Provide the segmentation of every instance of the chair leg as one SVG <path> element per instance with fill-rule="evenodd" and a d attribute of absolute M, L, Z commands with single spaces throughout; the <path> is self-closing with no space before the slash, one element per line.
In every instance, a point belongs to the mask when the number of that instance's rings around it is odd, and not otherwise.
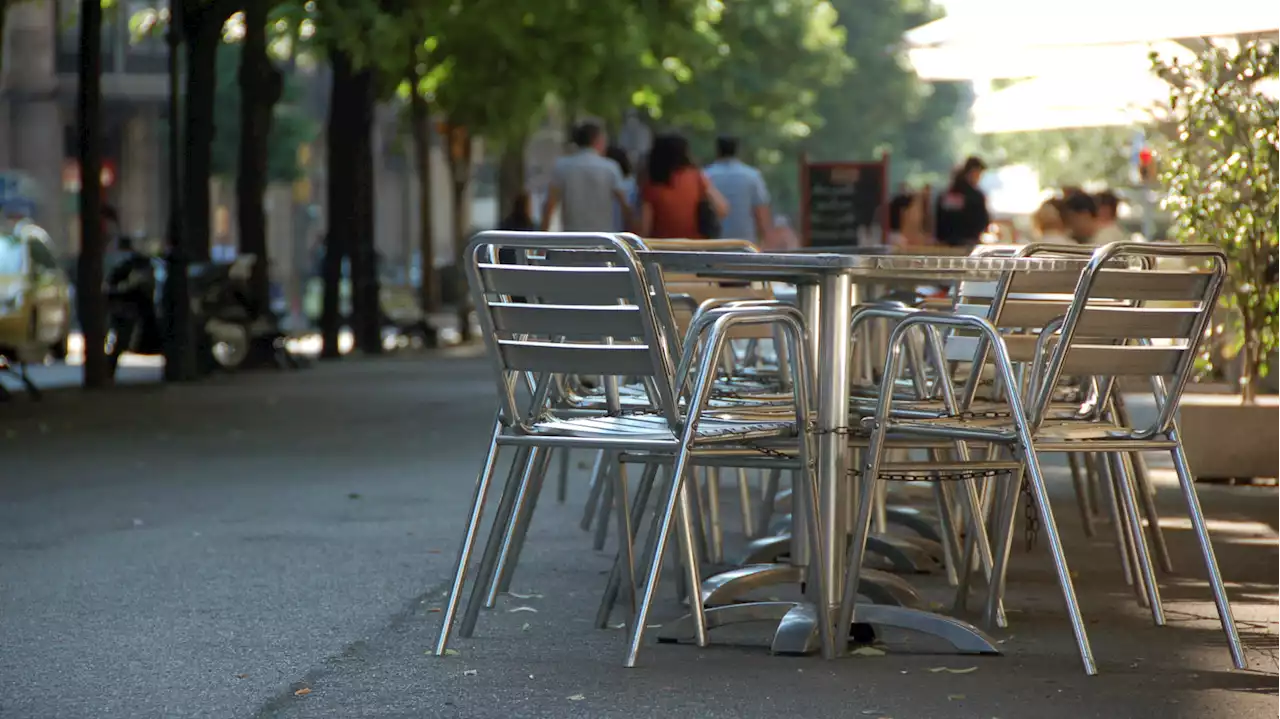
<path fill-rule="evenodd" d="M 1089 510 L 1088 501 L 1088 485 L 1082 471 L 1078 453 L 1070 452 L 1067 456 L 1072 478 L 1073 489 L 1076 497 L 1082 524 L 1086 537 L 1093 538 L 1097 535 L 1093 522 L 1093 518 Z"/>
<path fill-rule="evenodd" d="M 616 459 L 614 474 L 616 487 L 614 492 L 618 539 L 618 560 L 615 564 L 621 568 L 622 583 L 620 589 L 624 590 L 629 611 L 627 617 L 628 624 L 633 620 L 637 607 L 633 523 L 631 519 L 631 511 L 629 505 L 629 496 L 626 466 Z"/>
<path fill-rule="evenodd" d="M 493 475 L 499 450 L 496 440 L 502 426 L 496 425 L 494 431 L 494 438 L 491 442 L 485 462 L 477 480 L 467 526 L 459 551 L 449 595 L 443 615 L 440 631 L 435 649 L 436 656 L 443 656 L 447 648 L 472 553 L 483 515 L 483 508 Z"/>
<path fill-rule="evenodd" d="M 1004 627 L 1008 623 L 1001 621 L 1001 608 L 1007 582 L 1007 573 L 1012 551 L 1014 532 L 1016 528 L 1016 515 L 1024 477 L 1021 471 L 1011 474 L 998 490 L 993 492 L 994 498 L 994 524 L 993 535 L 998 539 L 994 549 L 993 570 L 988 583 L 988 592 L 984 615 L 984 620 L 988 627 L 997 626 Z"/>
<path fill-rule="evenodd" d="M 768 532 L 774 510 L 782 475 L 782 469 L 770 469 L 766 476 L 756 522 L 760 536 L 765 536 Z"/>
<path fill-rule="evenodd" d="M 669 490 L 659 514 L 661 519 L 656 527 L 656 540 L 649 564 L 643 593 L 630 634 L 624 666 L 629 668 L 635 665 L 651 607 L 656 596 L 666 552 L 678 505 L 682 500 L 681 496 L 691 464 L 688 450 L 679 452 L 672 470 Z M 706 643 L 706 621 L 701 609 L 701 592 L 697 583 L 692 582 L 689 591 L 689 603 L 694 615 L 695 631 L 700 645 Z M 690 535 L 686 540 L 686 553 L 694 542 Z"/>
<path fill-rule="evenodd" d="M 847 651 L 851 630 L 855 617 L 857 590 L 860 585 L 860 575 L 872 522 L 873 504 L 876 491 L 874 477 L 878 476 L 878 471 L 873 473 L 864 470 L 858 483 L 859 497 L 858 511 L 853 527 L 853 534 L 849 548 L 844 579 L 845 583 L 836 628 L 837 654 L 843 654 Z M 864 465 L 878 470 L 879 459 L 877 456 L 873 464 Z"/>
<path fill-rule="evenodd" d="M 1060 534 L 1054 518 L 1045 481 L 1038 459 L 1031 448 L 1029 433 L 1023 426 L 1021 433 L 1027 446 L 1026 468 L 1033 494 L 1053 559 L 1086 674 L 1091 676 L 1096 674 L 1097 670 L 1065 555 Z"/>
<path fill-rule="evenodd" d="M 723 541 L 723 525 L 721 515 L 720 484 L 720 473 L 718 467 L 707 467 L 704 476 L 706 481 L 707 527 L 709 550 L 707 558 L 712 564 L 720 564 L 724 562 Z"/>
<path fill-rule="evenodd" d="M 1139 453 L 1132 456 L 1133 472 L 1137 495 L 1147 519 L 1152 548 L 1162 571 L 1168 574 L 1173 574 L 1174 570 L 1167 544 L 1159 519 L 1159 515 L 1155 502 L 1154 492 L 1143 456 Z"/>
<path fill-rule="evenodd" d="M 737 473 L 737 483 L 738 487 L 741 518 L 745 537 L 753 540 L 757 535 L 754 522 L 755 516 L 752 494 L 752 488 L 745 468 L 738 468 Z"/>
<path fill-rule="evenodd" d="M 567 447 L 558 451 L 559 458 L 557 485 L 557 502 L 563 504 L 567 502 L 568 482 L 568 478 L 571 461 L 571 451 Z"/>
<path fill-rule="evenodd" d="M 1114 473 L 1118 477 L 1117 486 L 1120 492 L 1120 499 L 1129 527 L 1129 534 L 1132 539 L 1137 561 L 1141 574 L 1148 604 L 1151 610 L 1153 621 L 1156 626 L 1165 626 L 1165 619 L 1153 562 L 1139 512 L 1131 475 L 1125 455 L 1114 454 L 1111 461 Z"/>
<path fill-rule="evenodd" d="M 584 531 L 590 531 L 600 500 L 601 495 L 607 483 L 602 476 L 605 467 L 604 458 L 604 451 L 600 450 L 596 454 L 592 469 L 592 477 L 588 497 L 585 504 L 583 517 L 580 523 L 580 528 Z"/>
<path fill-rule="evenodd" d="M 596 627 L 600 629 L 606 628 L 620 592 L 623 570 L 621 553 L 616 558 L 598 609 L 596 619 Z M 662 466 L 656 462 L 646 466 L 636 491 L 635 500 L 631 503 L 630 522 L 633 528 L 642 522 L 657 475 Z M 651 551 L 654 539 L 652 529 L 646 541 L 646 547 L 640 556 L 648 556 Z M 635 610 L 633 605 L 632 609 L 633 615 Z"/>
<path fill-rule="evenodd" d="M 1227 638 L 1234 666 L 1238 669 L 1246 669 L 1248 665 L 1234 620 L 1222 577 L 1214 552 L 1192 474 L 1177 429 L 1169 434 L 1177 444 L 1172 452 L 1175 468 L 1184 499 L 1187 505 L 1192 525 L 1202 552 L 1220 621 Z"/>
<path fill-rule="evenodd" d="M 459 632 L 462 637 L 471 637 L 491 581 L 504 534 L 514 518 L 515 502 L 523 470 L 527 466 L 532 449 L 522 446 L 513 462 L 501 495 L 499 503 L 481 559 L 467 604 L 463 611 L 462 623 Z"/>
<path fill-rule="evenodd" d="M 496 604 L 498 594 L 509 591 L 512 578 L 540 495 L 551 457 L 551 450 L 535 448 L 525 468 L 517 494 L 515 507 L 513 511 L 513 519 L 504 536 L 498 559 L 486 599 L 485 608 L 493 608 Z"/>
<path fill-rule="evenodd" d="M 613 473 L 616 469 L 613 462 L 609 461 L 609 455 L 605 454 L 605 466 L 601 476 L 601 481 L 605 483 L 598 509 L 593 542 L 593 550 L 602 551 L 605 546 L 610 522 L 615 499 L 615 487 Z"/>
<path fill-rule="evenodd" d="M 1135 575 L 1131 554 L 1128 547 L 1126 524 L 1122 518 L 1118 499 L 1114 484 L 1111 480 L 1110 471 L 1105 462 L 1099 460 L 1100 455 L 1092 454 L 1090 460 L 1097 471 L 1098 485 L 1107 496 L 1106 500 L 1111 522 L 1116 536 L 1116 545 L 1126 585 L 1132 587 L 1135 583 Z"/>

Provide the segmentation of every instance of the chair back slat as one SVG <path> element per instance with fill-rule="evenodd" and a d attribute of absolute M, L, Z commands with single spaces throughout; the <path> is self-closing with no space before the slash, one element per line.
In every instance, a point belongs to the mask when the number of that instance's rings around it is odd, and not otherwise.
<path fill-rule="evenodd" d="M 497 344 L 505 366 L 511 370 L 604 376 L 647 376 L 653 373 L 652 357 L 647 346 L 638 344 L 596 344 L 509 340 L 499 340 Z"/>
<path fill-rule="evenodd" d="M 1186 346 L 1101 345 L 1078 343 L 1073 342 L 1064 359 L 1062 372 L 1069 376 L 1116 377 L 1132 376 L 1141 377 L 1164 376 L 1174 374 L 1186 350 Z"/>
<path fill-rule="evenodd" d="M 485 263 L 478 265 L 483 286 L 487 293 L 520 297 L 532 297 L 544 302 L 573 305 L 609 304 L 632 299 L 634 294 L 628 267 L 574 267 L 535 265 L 502 265 Z"/>
<path fill-rule="evenodd" d="M 497 376 L 504 421 L 530 431 L 541 416 L 559 411 L 561 392 L 576 375 L 601 378 L 608 411 L 621 411 L 618 382 L 621 377 L 635 378 L 651 389 L 650 404 L 675 429 L 680 421 L 674 379 L 676 348 L 670 337 L 672 324 L 660 270 L 650 272 L 640 263 L 638 237 L 603 233 L 533 233 L 490 231 L 477 234 L 467 250 L 467 271 L 481 326 Z M 518 400 L 516 377 L 523 376 L 530 391 L 529 401 Z M 655 299 L 660 299 L 663 315 L 659 317 Z"/>
<path fill-rule="evenodd" d="M 1189 338 L 1200 313 L 1195 307 L 1129 307 L 1118 306 L 1092 306 L 1085 309 L 1077 329 L 1080 336 L 1095 337 L 1132 337 Z M 1008 300 L 999 311 L 998 326 L 1013 328 L 1041 328 L 1064 316 L 1070 307 L 1070 301 Z M 958 313 L 973 316 L 989 316 L 990 305 L 963 304 L 956 307 Z"/>
<path fill-rule="evenodd" d="M 1090 293 L 1092 297 L 1120 298 L 1129 301 L 1197 301 L 1203 297 L 1212 278 L 1210 273 L 1194 271 L 1135 270 L 1104 269 L 1098 271 Z M 1072 271 L 1048 271 L 1044 272 L 1017 272 L 1008 288 L 1012 298 L 1024 293 L 1075 295 L 1081 273 Z"/>
<path fill-rule="evenodd" d="M 495 330 L 503 334 L 552 336 L 572 341 L 605 338 L 631 339 L 643 337 L 645 332 L 640 308 L 635 305 L 570 305 L 497 302 L 489 304 Z"/>

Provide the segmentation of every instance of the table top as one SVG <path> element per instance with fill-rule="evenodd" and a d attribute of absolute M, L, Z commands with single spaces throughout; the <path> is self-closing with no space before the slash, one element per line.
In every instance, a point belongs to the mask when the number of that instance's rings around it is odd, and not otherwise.
<path fill-rule="evenodd" d="M 710 277 L 745 278 L 769 281 L 793 281 L 833 274 L 847 274 L 855 279 L 872 280 L 943 281 L 998 279 L 1001 274 L 1010 271 L 1057 271 L 1082 272 L 1087 261 L 1082 259 L 983 257 L 893 254 L 847 254 L 804 252 L 800 253 L 762 252 L 756 253 L 720 252 L 646 251 L 640 253 L 643 259 L 655 262 L 667 270 L 692 273 Z"/>

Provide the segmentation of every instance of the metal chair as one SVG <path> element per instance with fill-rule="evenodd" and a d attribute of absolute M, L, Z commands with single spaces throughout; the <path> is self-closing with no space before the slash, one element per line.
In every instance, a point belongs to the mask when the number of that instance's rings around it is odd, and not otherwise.
<path fill-rule="evenodd" d="M 1218 296 L 1225 273 L 1225 256 L 1214 246 L 1184 246 L 1149 243 L 1116 243 L 1096 249 L 1083 271 L 1010 272 L 1001 279 L 998 293 L 1006 297 L 1022 294 L 1071 295 L 1071 302 L 1028 299 L 1007 302 L 997 322 L 1002 327 L 1033 331 L 1003 331 L 987 317 L 930 311 L 903 314 L 893 333 L 883 381 L 891 384 L 899 375 L 906 335 L 921 328 L 953 331 L 947 342 L 970 341 L 954 330 L 967 331 L 989 349 L 1006 404 L 1007 416 L 977 417 L 962 415 L 922 418 L 895 416 L 893 392 L 882 393 L 875 415 L 865 420 L 872 434 L 861 475 L 877 477 L 887 439 L 904 436 L 951 438 L 1003 446 L 1025 470 L 996 497 L 995 570 L 986 610 L 990 619 L 1001 600 L 1019 493 L 1024 474 L 1044 529 L 1087 675 L 1097 671 L 1047 493 L 1038 452 L 1081 452 L 1114 454 L 1161 450 L 1172 453 L 1179 481 L 1204 558 L 1219 615 L 1237 669 L 1245 666 L 1239 639 L 1175 421 L 1179 399 L 1193 369 L 1195 356 Z M 1052 417 L 1052 400 L 1060 377 L 1067 375 L 1101 378 L 1102 393 L 1112 392 L 1116 377 L 1147 378 L 1161 413 L 1152 427 L 1136 428 L 1105 421 L 1086 422 Z M 1164 624 L 1156 580 L 1138 517 L 1131 484 L 1119 482 L 1120 498 L 1155 621 Z M 1111 261 L 1131 256 L 1178 257 L 1209 265 L 1207 270 L 1163 271 L 1112 269 Z M 862 491 L 846 583 L 856 586 L 870 520 L 872 492 L 868 482 Z M 945 395 L 955 396 L 944 368 L 935 366 Z M 1134 301 L 1179 302 L 1186 306 L 1150 309 Z M 852 601 L 845 601 L 839 621 L 851 623 L 856 612 Z M 1024 362 L 1031 372 L 1025 383 L 1018 377 L 1013 363 Z"/>
<path fill-rule="evenodd" d="M 549 449 L 570 448 L 601 450 L 612 456 L 625 451 L 666 457 L 673 466 L 667 495 L 663 500 L 642 598 L 637 604 L 632 525 L 626 473 L 619 468 L 613 479 L 623 585 L 633 608 L 626 666 L 634 666 L 661 573 L 667 543 L 678 510 L 682 552 L 689 586 L 699 587 L 699 565 L 693 541 L 687 474 L 695 454 L 721 447 L 752 446 L 774 440 L 802 448 L 794 464 L 808 473 L 808 394 L 798 392 L 791 418 L 740 417 L 724 411 L 707 412 L 716 362 L 727 332 L 740 325 L 773 324 L 783 327 L 791 347 L 806 347 L 800 315 L 782 308 L 721 308 L 703 336 L 687 343 L 677 365 L 671 331 L 670 309 L 661 274 L 642 265 L 631 237 L 604 234 L 483 232 L 475 237 L 463 255 L 501 401 L 488 454 L 478 480 L 436 648 L 437 656 L 446 653 L 501 447 L 516 447 L 517 455 L 502 493 L 461 626 L 462 636 L 471 635 L 496 562 L 514 521 L 529 510 L 534 476 L 545 472 Z M 608 390 L 608 407 L 582 410 L 557 402 L 553 392 L 567 376 L 596 375 Z M 649 395 L 647 409 L 625 413 L 614 389 L 619 377 L 640 378 Z M 502 264 L 490 261 L 504 248 L 544 257 L 538 264 Z M 809 386 L 807 360 L 802 350 L 792 358 L 797 386 Z M 706 643 L 706 622 L 697 592 L 690 592 L 700 643 Z M 557 263 L 553 258 L 559 250 L 580 251 L 590 262 Z M 812 536 L 819 537 L 817 513 L 811 513 Z M 693 346 L 706 346 L 695 368 Z M 829 655 L 834 647 L 828 632 L 823 641 Z"/>

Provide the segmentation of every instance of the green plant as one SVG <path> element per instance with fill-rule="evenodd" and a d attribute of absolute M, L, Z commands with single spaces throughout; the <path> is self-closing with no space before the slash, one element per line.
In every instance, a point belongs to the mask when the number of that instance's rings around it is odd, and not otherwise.
<path fill-rule="evenodd" d="M 1240 389 L 1245 403 L 1254 400 L 1257 380 L 1274 370 L 1268 364 L 1277 347 L 1277 310 L 1280 305 L 1280 292 L 1274 272 L 1280 228 L 1277 222 L 1277 171 L 1280 167 L 1280 145 L 1277 129 L 1280 111 L 1276 100 L 1259 92 L 1258 83 L 1276 78 L 1280 59 L 1275 42 L 1249 41 L 1232 50 L 1207 43 L 1193 62 L 1165 61 L 1152 54 L 1154 71 L 1171 86 L 1170 105 L 1173 115 L 1161 155 L 1161 176 L 1168 189 L 1165 205 L 1173 214 L 1172 236 L 1184 243 L 1213 243 L 1227 252 L 1228 274 L 1222 301 L 1225 321 L 1212 327 L 1216 337 L 1205 345 L 1222 347 L 1241 361 Z M 1213 352 L 1206 352 L 1201 363 L 1212 372 Z"/>

